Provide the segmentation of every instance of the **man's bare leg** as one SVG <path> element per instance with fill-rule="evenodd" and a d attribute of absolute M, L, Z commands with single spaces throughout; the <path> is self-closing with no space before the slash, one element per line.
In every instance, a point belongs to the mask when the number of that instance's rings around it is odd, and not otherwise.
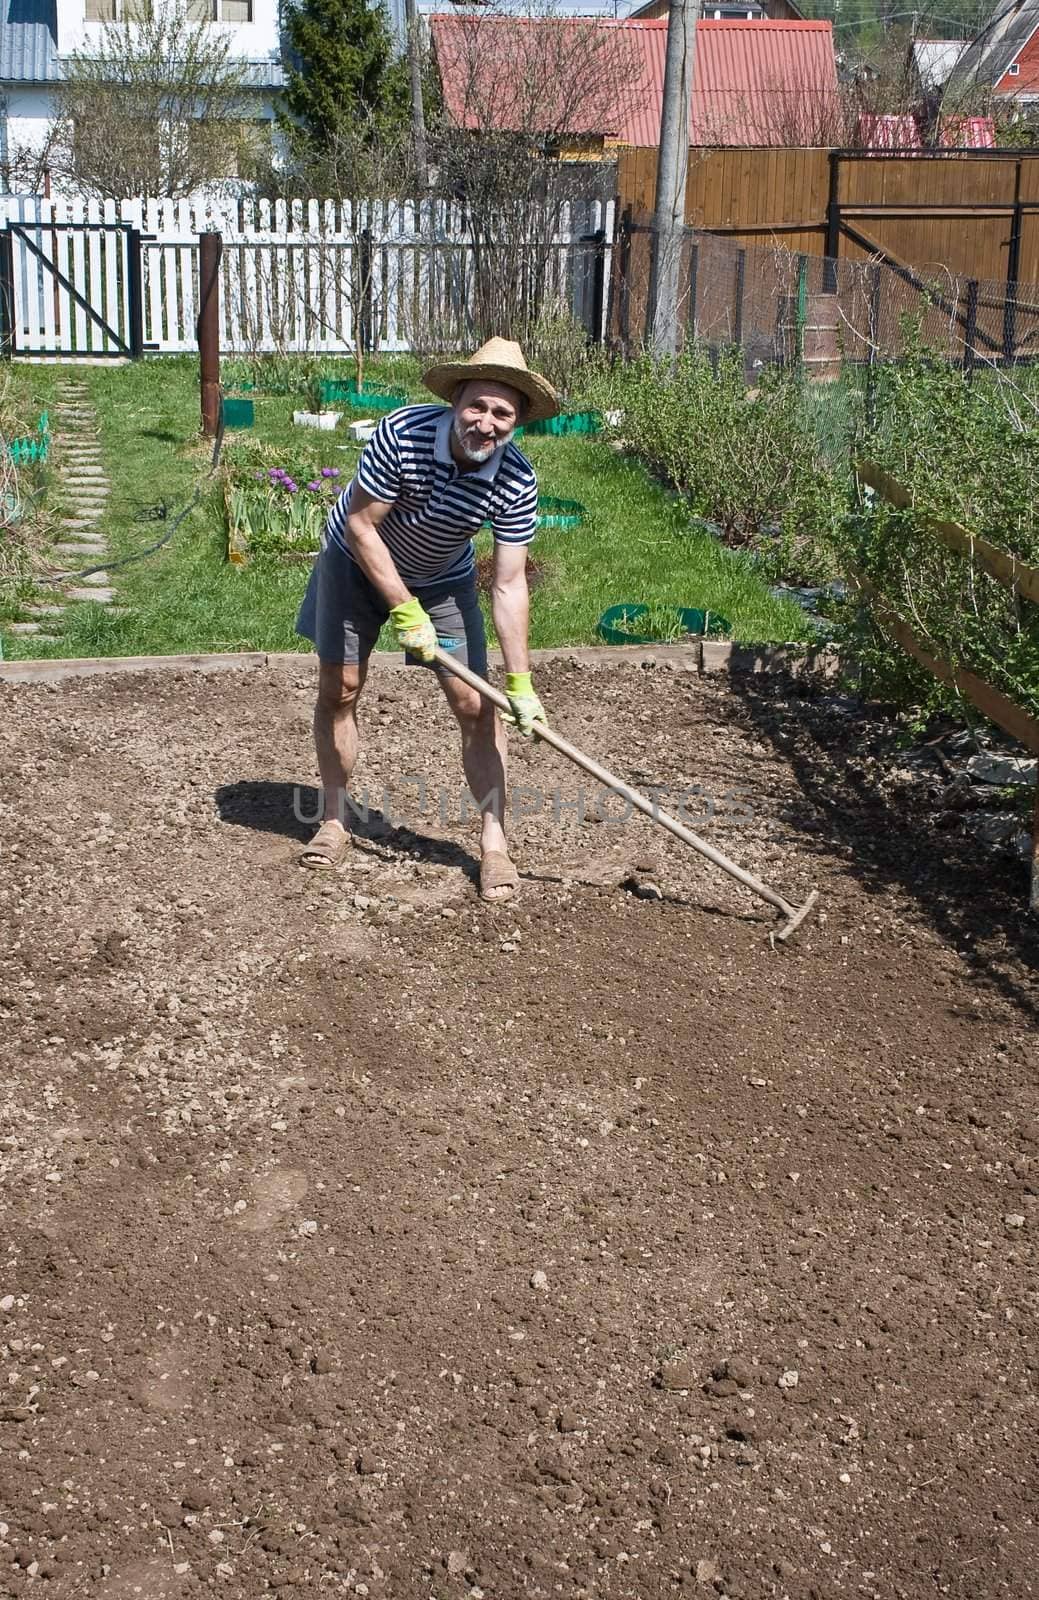
<path fill-rule="evenodd" d="M 481 811 L 481 853 L 497 852 L 508 854 L 504 827 L 507 775 L 506 752 L 506 735 L 493 706 L 468 685 L 443 673 L 440 679 L 446 698 L 459 724 L 461 735 L 463 768 L 468 786 Z M 485 899 L 508 899 L 516 891 L 511 886 L 484 890 Z"/>
<path fill-rule="evenodd" d="M 347 795 L 359 748 L 356 709 L 367 674 L 367 664 L 336 664 L 321 661 L 319 669 L 319 685 L 313 720 L 314 740 L 323 793 L 323 823 L 304 854 L 307 864 L 319 865 L 324 857 L 333 866 L 346 841 L 345 823 Z"/>

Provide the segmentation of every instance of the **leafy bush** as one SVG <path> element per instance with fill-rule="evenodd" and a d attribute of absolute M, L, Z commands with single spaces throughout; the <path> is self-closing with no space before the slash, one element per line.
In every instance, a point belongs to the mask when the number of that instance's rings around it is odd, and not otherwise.
<path fill-rule="evenodd" d="M 841 529 L 839 543 L 843 565 L 858 568 L 934 653 L 975 673 L 1032 713 L 1039 714 L 1039 608 L 1015 600 L 1012 593 L 968 559 L 948 549 L 923 524 L 920 513 L 955 522 L 1032 565 L 1039 565 L 1039 416 L 1027 377 L 980 369 L 973 379 L 929 353 L 909 326 L 904 359 L 878 373 L 874 425 L 863 435 L 860 454 L 878 464 L 913 495 L 914 511 L 899 511 L 877 500 Z M 926 708 L 957 702 L 954 692 L 942 688 L 873 630 L 859 627 L 858 647 L 877 687 L 894 698 Z"/>
<path fill-rule="evenodd" d="M 647 355 L 613 369 L 600 403 L 604 411 L 620 410 L 622 419 L 616 429 L 634 451 L 688 499 L 699 514 L 719 526 L 727 544 L 754 548 L 768 575 L 818 582 L 834 576 L 834 531 L 848 504 L 845 478 L 822 458 L 811 412 L 799 377 L 790 370 L 766 368 L 756 390 L 747 390 L 741 351 L 724 352 L 715 362 L 703 346 L 695 346 L 673 362 L 660 362 Z"/>

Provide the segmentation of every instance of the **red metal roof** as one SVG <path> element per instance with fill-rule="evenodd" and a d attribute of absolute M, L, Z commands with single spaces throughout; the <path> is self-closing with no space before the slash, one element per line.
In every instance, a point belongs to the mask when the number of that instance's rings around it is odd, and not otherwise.
<path fill-rule="evenodd" d="M 572 72 L 560 71 L 557 84 L 543 94 L 537 116 L 544 123 L 535 130 L 602 135 L 636 147 L 658 145 L 667 27 L 666 19 L 536 21 L 475 15 L 435 15 L 429 20 L 448 112 L 456 123 L 473 128 L 485 125 L 516 131 L 531 126 L 532 112 L 519 85 L 531 78 L 533 56 L 546 50 L 534 42 L 531 29 L 586 30 L 583 40 L 573 31 L 570 58 L 578 70 L 590 60 L 587 30 L 614 30 L 627 64 L 624 80 L 582 91 L 574 86 Z M 837 82 L 830 22 L 704 21 L 697 23 L 695 69 L 690 111 L 690 140 L 692 144 L 766 145 L 831 143 L 826 131 L 837 106 Z M 561 61 L 568 49 L 559 46 Z"/>
<path fill-rule="evenodd" d="M 703 21 L 698 23 L 690 124 L 690 143 L 750 146 L 829 143 L 827 124 L 835 115 L 838 90 L 831 23 L 770 21 Z M 644 47 L 653 89 L 632 121 L 625 142 L 637 145 L 658 145 L 667 23 L 662 20 L 627 24 L 647 31 Z"/>

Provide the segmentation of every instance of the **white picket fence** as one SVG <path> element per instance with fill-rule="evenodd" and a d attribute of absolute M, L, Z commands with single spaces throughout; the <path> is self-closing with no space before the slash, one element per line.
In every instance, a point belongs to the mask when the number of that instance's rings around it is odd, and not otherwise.
<path fill-rule="evenodd" d="M 114 202 L 0 197 L 0 293 L 5 351 L 15 355 L 94 359 L 146 352 L 173 353 L 195 350 L 199 299 L 198 234 L 216 228 L 222 235 L 220 346 L 227 353 L 349 352 L 355 348 L 359 323 L 368 347 L 389 352 L 465 343 L 472 323 L 475 261 L 462 207 L 457 202 L 397 199 L 355 205 L 311 200 L 198 203 L 149 200 Z M 604 335 L 615 205 L 596 199 L 567 205 L 547 250 L 539 249 L 538 292 L 553 309 L 569 311 L 596 338 Z"/>

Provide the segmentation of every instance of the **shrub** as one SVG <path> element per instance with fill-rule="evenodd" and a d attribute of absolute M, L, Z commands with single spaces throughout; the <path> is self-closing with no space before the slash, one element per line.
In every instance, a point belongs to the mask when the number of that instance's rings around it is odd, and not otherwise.
<path fill-rule="evenodd" d="M 1022 602 L 968 559 L 951 551 L 921 524 L 920 512 L 956 522 L 1030 564 L 1039 566 L 1039 413 L 1028 376 L 979 369 L 973 378 L 925 350 L 915 329 L 907 325 L 905 358 L 878 372 L 873 425 L 862 436 L 861 453 L 878 464 L 913 495 L 914 511 L 898 511 L 876 500 L 840 530 L 840 556 L 847 567 L 858 567 L 934 653 L 977 674 L 1034 714 L 1039 713 L 1039 609 Z M 875 686 L 893 698 L 925 708 L 959 703 L 954 692 L 939 687 L 861 617 L 856 642 Z"/>
<path fill-rule="evenodd" d="M 834 575 L 834 527 L 847 508 L 846 480 L 821 457 L 813 419 L 800 378 L 790 370 L 766 368 L 756 389 L 746 388 L 742 351 L 734 349 L 714 358 L 699 344 L 672 363 L 644 356 L 614 369 L 603 404 L 623 414 L 618 429 L 632 449 L 687 498 L 699 514 L 719 526 L 727 544 L 754 548 L 769 574 L 813 582 Z"/>

